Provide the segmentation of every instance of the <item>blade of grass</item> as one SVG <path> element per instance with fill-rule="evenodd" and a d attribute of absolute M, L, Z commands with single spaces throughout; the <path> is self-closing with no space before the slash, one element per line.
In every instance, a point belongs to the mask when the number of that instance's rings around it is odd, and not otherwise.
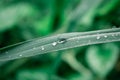
<path fill-rule="evenodd" d="M 77 47 L 89 45 L 96 44 L 111 42 L 120 41 L 120 28 L 116 28 L 114 29 L 110 29 L 94 31 L 85 32 L 81 32 L 67 33 L 57 35 L 49 37 L 41 38 L 39 38 L 23 42 L 10 46 L 6 47 L 0 49 L 1 54 L 0 55 L 0 61 L 12 60 L 15 59 L 27 57 L 34 56 L 36 55 L 45 53 L 55 51 L 67 49 Z"/>

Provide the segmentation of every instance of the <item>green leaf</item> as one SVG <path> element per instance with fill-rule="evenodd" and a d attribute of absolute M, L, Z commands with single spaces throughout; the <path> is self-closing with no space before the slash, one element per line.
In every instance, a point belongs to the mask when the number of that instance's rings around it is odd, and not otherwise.
<path fill-rule="evenodd" d="M 120 1 L 120 0 L 104 0 L 98 9 L 98 14 L 99 16 L 103 16 L 107 14 L 112 10 L 118 5 L 119 5 Z"/>
<path fill-rule="evenodd" d="M 93 80 L 93 78 L 92 77 L 87 75 L 85 76 L 78 74 L 74 74 L 76 73 L 72 74 L 66 78 L 69 80 Z"/>
<path fill-rule="evenodd" d="M 16 75 L 16 79 L 14 80 L 66 80 L 64 79 L 63 79 L 58 76 L 53 74 L 49 75 L 50 71 L 50 65 L 45 65 L 47 66 L 41 66 L 37 68 L 36 67 L 28 69 L 29 68 L 25 69 L 21 69 L 18 71 L 17 71 Z"/>
<path fill-rule="evenodd" d="M 46 15 L 45 15 L 42 20 L 38 20 L 33 23 L 34 29 L 38 34 L 46 35 L 47 34 L 51 32 L 52 28 L 53 14 L 51 13 Z"/>
<path fill-rule="evenodd" d="M 90 46 L 87 50 L 86 55 L 86 59 L 88 63 L 90 68 L 99 76 L 103 78 L 105 77 L 114 66 L 118 57 L 119 48 L 114 44 L 110 43 L 111 44 L 105 44 L 97 46 L 98 45 Z"/>
<path fill-rule="evenodd" d="M 81 33 L 77 32 L 73 33 L 67 33 L 61 34 L 54 36 L 43 38 L 42 39 L 40 38 L 35 39 L 19 43 L 6 47 L 0 49 L 0 61 L 3 61 L 15 59 L 26 57 L 34 56 L 40 54 L 56 51 L 61 50 L 77 47 L 89 45 L 98 44 L 102 43 L 113 42 L 120 41 L 120 28 L 116 28 L 118 29 L 110 29 L 95 31 L 85 32 Z"/>
<path fill-rule="evenodd" d="M 48 72 L 46 71 L 47 70 L 42 68 L 41 70 L 37 69 L 35 70 L 27 69 L 29 70 L 25 69 L 27 70 L 21 70 L 17 73 L 16 78 L 16 80 L 47 80 L 48 76 Z"/>
<path fill-rule="evenodd" d="M 0 32 L 2 32 L 13 27 L 15 27 L 13 26 L 19 22 L 17 21 L 19 21 L 24 17 L 30 16 L 34 14 L 35 10 L 35 8 L 29 4 L 21 3 L 18 4 L 9 6 L 5 8 L 0 9 Z"/>
<path fill-rule="evenodd" d="M 46 8 L 44 10 L 40 10 L 40 14 L 39 12 L 38 16 L 35 17 L 38 17 L 38 19 L 34 21 L 33 25 L 34 27 L 34 31 L 35 29 L 36 33 L 40 34 L 45 35 L 51 32 L 52 30 L 53 23 L 55 15 L 55 3 L 54 5 L 55 1 L 56 0 L 51 0 L 48 4 L 48 0 L 43 1 L 46 2 L 44 4 L 46 5 L 42 6 Z M 41 6 L 41 8 L 42 8 L 42 7 Z M 39 18 L 39 17 L 40 17 L 41 18 Z"/>

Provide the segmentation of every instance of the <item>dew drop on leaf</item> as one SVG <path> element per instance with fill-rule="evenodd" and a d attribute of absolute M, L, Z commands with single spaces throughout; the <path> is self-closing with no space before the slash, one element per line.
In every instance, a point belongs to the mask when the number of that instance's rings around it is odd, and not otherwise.
<path fill-rule="evenodd" d="M 57 42 L 53 42 L 52 45 L 55 46 L 57 45 Z"/>
<path fill-rule="evenodd" d="M 22 54 L 18 55 L 21 56 L 22 56 Z"/>
<path fill-rule="evenodd" d="M 107 38 L 106 34 L 104 37 Z"/>
<path fill-rule="evenodd" d="M 44 47 L 42 45 L 41 49 L 44 50 Z"/>
<path fill-rule="evenodd" d="M 68 40 L 64 39 L 66 38 L 62 38 L 58 40 L 58 43 L 64 43 Z"/>
<path fill-rule="evenodd" d="M 97 39 L 100 39 L 100 36 L 97 36 Z"/>

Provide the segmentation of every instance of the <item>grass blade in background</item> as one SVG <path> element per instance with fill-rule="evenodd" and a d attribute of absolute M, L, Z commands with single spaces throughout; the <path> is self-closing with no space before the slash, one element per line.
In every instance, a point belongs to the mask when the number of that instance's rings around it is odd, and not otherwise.
<path fill-rule="evenodd" d="M 16 25 L 21 19 L 22 21 L 22 18 L 30 16 L 32 16 L 36 13 L 34 12 L 38 12 L 37 11 L 34 7 L 29 4 L 23 3 L 19 3 L 19 4 L 8 6 L 10 7 L 6 7 L 0 10 L 0 25 L 1 23 L 0 28 L 0 32 L 4 32 L 6 29 L 10 29 L 11 28 L 15 26 L 13 25 Z"/>
<path fill-rule="evenodd" d="M 114 66 L 118 58 L 119 54 L 118 55 L 119 51 L 119 47 L 116 45 L 112 43 L 111 44 L 109 43 L 110 44 L 105 44 L 98 46 L 94 45 L 89 47 L 86 52 L 87 53 L 86 56 L 86 60 L 88 63 L 90 67 L 97 75 L 98 76 L 103 79 L 105 78 L 108 73 L 109 73 Z"/>

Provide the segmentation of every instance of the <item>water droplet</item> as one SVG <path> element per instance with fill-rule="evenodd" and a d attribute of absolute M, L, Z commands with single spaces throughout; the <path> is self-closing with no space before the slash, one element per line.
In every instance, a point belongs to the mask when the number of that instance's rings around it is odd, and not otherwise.
<path fill-rule="evenodd" d="M 57 42 L 53 42 L 52 45 L 55 46 L 57 45 Z"/>
<path fill-rule="evenodd" d="M 100 39 L 100 36 L 97 36 L 97 39 Z"/>
<path fill-rule="evenodd" d="M 42 45 L 41 49 L 44 50 L 44 47 Z"/>
<path fill-rule="evenodd" d="M 107 38 L 106 34 L 104 37 Z"/>
<path fill-rule="evenodd" d="M 58 43 L 65 43 L 67 40 L 64 38 L 60 38 L 62 39 L 59 39 Z"/>
<path fill-rule="evenodd" d="M 18 55 L 21 56 L 22 56 L 22 54 Z"/>

